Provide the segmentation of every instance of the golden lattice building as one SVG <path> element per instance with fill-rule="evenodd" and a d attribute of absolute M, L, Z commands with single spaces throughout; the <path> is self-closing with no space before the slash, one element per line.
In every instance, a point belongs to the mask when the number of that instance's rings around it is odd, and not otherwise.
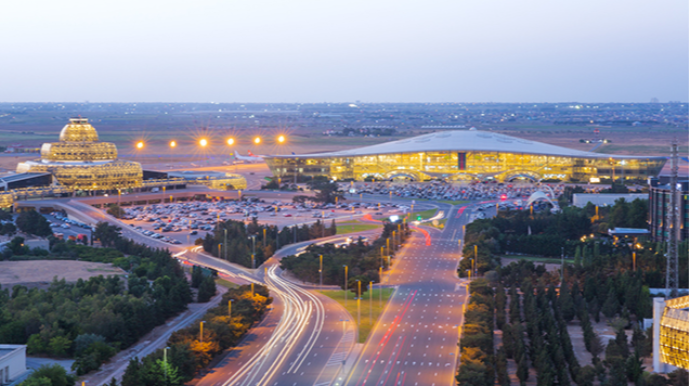
<path fill-rule="evenodd" d="M 111 190 L 141 187 L 143 176 L 141 165 L 135 162 L 117 160 L 117 147 L 112 143 L 99 141 L 98 134 L 94 127 L 84 118 L 73 118 L 62 130 L 59 137 L 59 142 L 51 143 L 44 143 L 41 148 L 41 159 L 19 163 L 17 167 L 17 173 L 52 173 L 56 183 L 65 187 L 76 190 Z"/>

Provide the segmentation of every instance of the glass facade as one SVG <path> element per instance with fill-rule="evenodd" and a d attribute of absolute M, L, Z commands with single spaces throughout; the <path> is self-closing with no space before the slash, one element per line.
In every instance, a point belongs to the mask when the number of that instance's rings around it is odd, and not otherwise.
<path fill-rule="evenodd" d="M 674 366 L 688 370 L 689 366 L 688 354 L 689 350 L 689 330 L 688 307 L 688 296 L 668 300 L 661 320 L 660 333 L 660 347 L 661 361 Z"/>
<path fill-rule="evenodd" d="M 586 158 L 509 152 L 475 151 L 421 151 L 413 152 L 348 156 L 327 155 L 311 156 L 282 156 L 264 157 L 274 176 L 284 178 L 291 178 L 295 176 L 326 176 L 340 180 L 349 179 L 357 180 L 402 178 L 420 181 L 436 178 L 455 180 L 488 180 L 509 181 L 517 179 L 540 180 L 557 180 L 569 182 L 589 182 L 596 179 L 605 180 L 615 179 L 638 180 L 645 180 L 649 177 L 658 175 L 666 161 L 665 157 L 614 158 L 607 156 Z"/>
<path fill-rule="evenodd" d="M 73 118 L 62 130 L 60 134 L 60 142 L 43 144 L 41 151 L 41 160 L 18 163 L 17 173 L 35 172 L 40 173 L 51 173 L 59 185 L 73 190 L 110 190 L 141 187 L 143 176 L 141 165 L 135 162 L 117 160 L 117 150 L 115 145 L 111 143 L 98 141 L 98 135 L 94 127 L 85 118 Z"/>

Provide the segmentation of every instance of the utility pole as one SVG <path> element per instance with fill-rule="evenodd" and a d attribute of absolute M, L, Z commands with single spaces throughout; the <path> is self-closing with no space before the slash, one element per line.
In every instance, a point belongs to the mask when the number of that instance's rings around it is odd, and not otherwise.
<path fill-rule="evenodd" d="M 671 147 L 671 176 L 666 220 L 667 240 L 667 246 L 666 289 L 666 299 L 676 298 L 678 294 L 678 241 L 680 237 L 680 221 L 679 204 L 680 206 L 678 183 L 678 140 L 674 138 Z"/>
<path fill-rule="evenodd" d="M 253 244 L 251 260 L 252 265 L 252 269 L 255 269 L 255 241 L 256 235 L 251 235 L 252 243 Z"/>
<path fill-rule="evenodd" d="M 345 298 L 345 307 L 347 307 L 348 289 L 348 266 L 346 265 L 344 265 L 344 273 L 345 279 L 344 286 L 345 292 L 344 290 Z"/>
<path fill-rule="evenodd" d="M 225 228 L 224 231 L 224 246 L 227 246 L 227 228 Z M 224 251 L 224 259 L 227 260 L 227 248 L 225 248 Z"/>
<path fill-rule="evenodd" d="M 560 280 L 561 282 L 561 288 L 563 288 L 564 270 L 564 247 L 562 247 L 562 259 L 561 276 Z"/>

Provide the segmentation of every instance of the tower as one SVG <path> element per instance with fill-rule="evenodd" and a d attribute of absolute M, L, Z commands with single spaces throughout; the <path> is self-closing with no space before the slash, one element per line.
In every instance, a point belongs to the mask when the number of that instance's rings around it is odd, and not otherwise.
<path fill-rule="evenodd" d="M 670 299 L 678 296 L 678 241 L 680 237 L 680 204 L 678 184 L 678 144 L 676 139 L 674 139 L 671 146 L 671 174 L 666 223 L 667 239 L 667 257 L 666 278 L 666 298 Z"/>

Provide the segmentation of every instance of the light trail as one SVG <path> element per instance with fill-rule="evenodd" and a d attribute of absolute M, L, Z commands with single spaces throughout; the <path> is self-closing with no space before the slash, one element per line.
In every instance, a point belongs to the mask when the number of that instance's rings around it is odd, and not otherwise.
<path fill-rule="evenodd" d="M 325 318 L 325 309 L 322 303 L 316 296 L 301 288 L 281 278 L 277 273 L 277 266 L 272 266 L 268 271 L 266 283 L 271 293 L 281 298 L 284 304 L 284 310 L 277 327 L 266 344 L 258 351 L 236 372 L 224 382 L 223 386 L 238 385 L 268 385 L 279 370 L 283 369 L 289 356 L 295 351 L 299 339 L 303 336 L 313 314 L 315 314 L 314 326 L 307 342 L 286 371 L 296 373 L 310 353 L 322 330 Z M 276 353 L 273 349 L 281 346 L 280 350 Z"/>

